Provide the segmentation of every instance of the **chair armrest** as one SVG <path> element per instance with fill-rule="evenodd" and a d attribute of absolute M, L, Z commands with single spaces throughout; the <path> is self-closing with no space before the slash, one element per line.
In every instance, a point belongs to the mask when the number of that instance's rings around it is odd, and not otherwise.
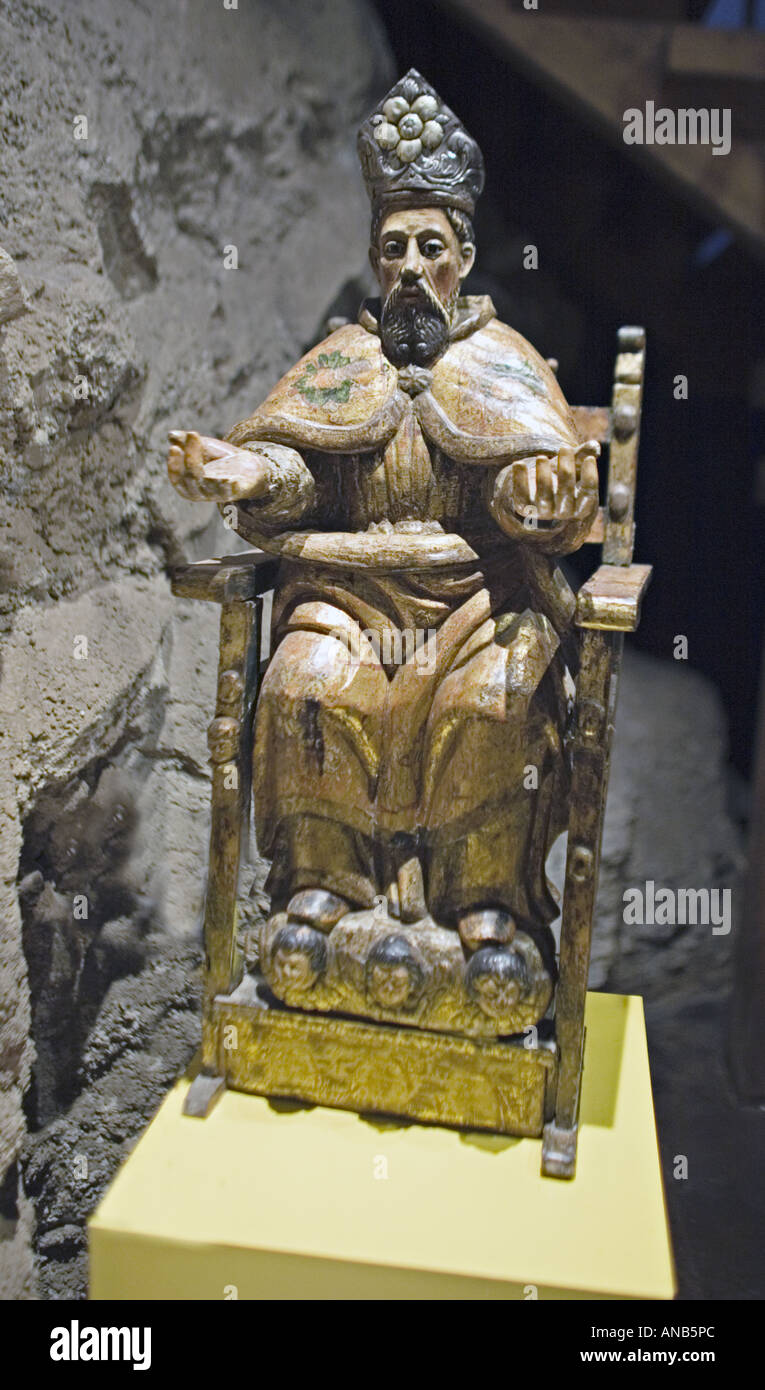
<path fill-rule="evenodd" d="M 607 407 L 583 406 L 572 406 L 572 412 L 578 433 L 582 442 L 595 439 L 601 444 L 608 444 L 612 436 L 613 423 L 611 410 Z"/>
<path fill-rule="evenodd" d="M 639 564 L 623 565 L 603 564 L 580 589 L 577 598 L 575 622 L 579 627 L 618 631 L 634 631 L 638 627 L 642 598 L 651 578 L 652 566 Z"/>
<path fill-rule="evenodd" d="M 171 572 L 171 591 L 178 597 L 222 602 L 250 600 L 274 587 L 279 562 L 274 557 L 256 549 L 231 555 L 174 567 Z"/>
<path fill-rule="evenodd" d="M 605 508 L 601 506 L 598 509 L 594 517 L 590 528 L 581 544 L 603 544 L 605 533 Z"/>

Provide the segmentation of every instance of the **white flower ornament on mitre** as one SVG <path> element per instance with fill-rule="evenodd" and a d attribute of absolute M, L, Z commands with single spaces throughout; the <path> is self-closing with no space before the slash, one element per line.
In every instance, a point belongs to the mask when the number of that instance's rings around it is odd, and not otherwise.
<path fill-rule="evenodd" d="M 383 148 L 395 154 L 402 164 L 408 164 L 424 150 L 434 150 L 440 145 L 444 137 L 443 129 L 437 118 L 439 110 L 438 99 L 424 92 L 411 103 L 401 94 L 388 99 L 383 105 L 382 114 L 373 120 L 375 141 Z"/>

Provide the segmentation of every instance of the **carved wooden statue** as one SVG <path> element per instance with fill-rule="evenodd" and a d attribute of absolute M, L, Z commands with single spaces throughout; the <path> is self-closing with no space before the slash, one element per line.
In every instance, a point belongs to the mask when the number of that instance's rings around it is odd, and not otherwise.
<path fill-rule="evenodd" d="M 498 321 L 490 298 L 459 295 L 475 254 L 471 216 L 485 176 L 479 148 L 421 75 L 412 69 L 359 130 L 359 153 L 372 207 L 370 256 L 381 294 L 300 361 L 225 441 L 180 431 L 171 435 L 169 474 L 183 497 L 216 500 L 257 551 L 178 572 L 174 590 L 224 602 L 218 711 L 210 733 L 214 772 L 211 876 L 206 918 L 208 981 L 203 1067 L 188 1109 L 204 1112 L 221 1078 L 244 1089 L 515 1133 L 540 1133 L 547 1119 L 544 1170 L 561 1176 L 573 1173 L 582 1043 L 582 1013 L 620 631 L 635 626 L 648 568 L 629 564 L 643 354 L 640 330 L 624 330 L 613 414 L 569 408 L 550 365 L 516 332 Z M 235 951 L 234 896 L 250 754 L 257 843 L 270 862 L 271 914 L 260 935 L 257 970 L 243 974 Z M 579 815 L 582 834 L 570 842 L 556 1021 L 556 946 L 549 926 L 560 909 L 544 871 L 550 845 Z M 588 540 L 604 538 L 609 561 L 577 600 L 556 562 Z M 259 594 L 275 586 L 270 661 L 260 684 L 250 750 L 250 711 L 258 678 Z M 607 518 L 598 509 L 598 455 L 614 433 Z M 236 1023 L 237 1046 L 223 1047 L 223 1021 Z"/>

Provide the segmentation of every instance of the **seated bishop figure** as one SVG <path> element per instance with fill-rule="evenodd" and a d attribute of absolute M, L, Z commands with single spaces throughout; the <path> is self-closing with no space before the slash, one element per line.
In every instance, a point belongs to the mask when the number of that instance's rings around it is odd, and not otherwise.
<path fill-rule="evenodd" d="M 372 208 L 370 256 L 381 294 L 290 369 L 258 409 L 223 441 L 191 432 L 172 435 L 169 475 L 183 497 L 217 501 L 247 540 L 280 558 L 272 621 L 272 656 L 257 699 L 253 754 L 253 791 L 258 847 L 270 862 L 271 916 L 262 934 L 260 968 L 277 1001 L 489 1037 L 517 1032 L 546 1014 L 555 984 L 555 952 L 550 926 L 558 908 L 544 869 L 551 843 L 566 825 L 571 702 L 576 648 L 571 636 L 574 599 L 556 561 L 582 544 L 598 505 L 597 443 L 580 441 L 571 412 L 549 365 L 518 333 L 498 320 L 490 298 L 459 293 L 476 255 L 471 219 L 484 177 L 481 153 L 460 122 L 419 73 L 411 69 L 360 128 L 359 153 Z"/>

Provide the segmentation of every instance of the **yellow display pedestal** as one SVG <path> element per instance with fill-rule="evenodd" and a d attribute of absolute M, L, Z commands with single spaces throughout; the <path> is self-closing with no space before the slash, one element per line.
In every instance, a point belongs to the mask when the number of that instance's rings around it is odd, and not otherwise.
<path fill-rule="evenodd" d="M 674 1280 L 654 1122 L 642 1002 L 636 997 L 590 994 L 587 1003 L 587 1034 L 577 1174 L 573 1181 L 540 1177 L 540 1139 L 518 1139 L 367 1118 L 339 1110 L 300 1107 L 228 1091 L 206 1120 L 181 1115 L 187 1081 L 176 1086 L 126 1162 L 90 1222 L 91 1296 L 96 1299 L 339 1299 L 672 1298 Z"/>

